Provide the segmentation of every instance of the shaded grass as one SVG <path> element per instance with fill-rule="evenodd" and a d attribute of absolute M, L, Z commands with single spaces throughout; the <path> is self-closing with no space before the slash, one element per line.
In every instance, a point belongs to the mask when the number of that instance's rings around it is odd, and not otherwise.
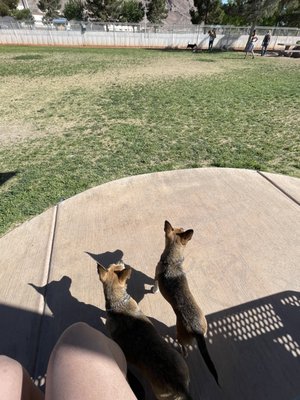
<path fill-rule="evenodd" d="M 103 87 L 63 87 L 59 92 L 51 91 L 51 78 L 109 70 L 117 65 L 123 69 L 137 68 L 147 61 L 177 59 L 187 63 L 198 63 L 201 57 L 201 64 L 212 59 L 212 54 L 200 54 L 193 58 L 190 53 L 155 52 L 138 50 L 55 49 L 5 48 L 0 59 L 0 72 L 4 77 L 23 76 L 32 79 L 42 74 L 49 83 L 49 91 L 45 91 L 45 100 L 40 97 L 36 100 L 30 95 L 23 114 L 12 111 L 10 117 L 33 124 L 36 131 L 47 133 L 42 137 L 35 137 L 10 145 L 4 145 L 0 151 L 0 172 L 19 171 L 0 187 L 0 233 L 4 233 L 16 224 L 25 220 L 61 200 L 101 183 L 129 175 L 182 168 L 190 168 L 208 166 L 247 168 L 300 176 L 299 149 L 299 65 L 292 60 L 266 59 L 244 62 L 238 53 L 214 54 L 214 63 L 225 67 L 225 73 L 208 76 L 182 77 L 165 79 L 141 80 L 131 83 L 115 81 Z M 51 67 L 49 76 L 46 72 L 54 53 L 57 68 Z M 33 65 L 29 72 L 22 63 Z M 38 54 L 43 59 L 34 59 Z M 8 95 L 4 102 L 11 101 Z"/>

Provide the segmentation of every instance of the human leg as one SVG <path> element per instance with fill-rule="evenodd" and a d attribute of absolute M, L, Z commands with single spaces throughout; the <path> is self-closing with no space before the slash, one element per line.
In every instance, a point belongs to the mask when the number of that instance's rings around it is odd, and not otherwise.
<path fill-rule="evenodd" d="M 42 392 L 33 384 L 27 371 L 23 368 L 19 362 L 8 357 L 4 356 L 0 356 L 0 399 L 7 400 L 43 400 L 44 396 Z"/>
<path fill-rule="evenodd" d="M 265 45 L 264 51 L 264 55 L 267 53 L 268 43 Z"/>
<path fill-rule="evenodd" d="M 118 345 L 100 332 L 83 323 L 78 323 L 73 325 L 64 332 L 55 347 L 51 355 L 47 371 L 46 394 L 46 400 L 105 400 L 112 399 L 117 400 L 121 399 L 132 400 L 136 399 L 126 379 L 126 361 L 124 355 Z"/>

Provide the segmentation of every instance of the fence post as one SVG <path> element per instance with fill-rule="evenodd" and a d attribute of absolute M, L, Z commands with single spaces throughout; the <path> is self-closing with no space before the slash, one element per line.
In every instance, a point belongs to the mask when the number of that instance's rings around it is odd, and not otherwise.
<path fill-rule="evenodd" d="M 116 41 L 115 26 L 115 22 L 113 22 L 113 41 L 115 47 L 116 45 Z"/>

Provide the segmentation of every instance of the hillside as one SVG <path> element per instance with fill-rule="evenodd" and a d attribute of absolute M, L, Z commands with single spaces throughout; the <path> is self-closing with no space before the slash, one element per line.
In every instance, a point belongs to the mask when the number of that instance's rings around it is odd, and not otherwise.
<path fill-rule="evenodd" d="M 193 0 L 169 0 L 170 10 L 167 18 L 165 22 L 165 24 L 172 25 L 174 24 L 179 25 L 186 25 L 191 24 L 190 16 L 189 11 L 193 6 Z"/>
<path fill-rule="evenodd" d="M 174 25 L 172 24 L 181 25 L 186 25 L 191 24 L 189 10 L 193 5 L 193 0 L 168 0 L 169 12 L 167 19 L 164 22 L 164 24 L 169 25 Z M 41 11 L 37 7 L 38 0 L 26 0 L 26 2 L 23 0 L 23 4 L 25 3 L 31 11 L 33 15 L 42 15 Z M 61 0 L 62 7 L 61 8 L 62 10 L 67 0 Z"/>

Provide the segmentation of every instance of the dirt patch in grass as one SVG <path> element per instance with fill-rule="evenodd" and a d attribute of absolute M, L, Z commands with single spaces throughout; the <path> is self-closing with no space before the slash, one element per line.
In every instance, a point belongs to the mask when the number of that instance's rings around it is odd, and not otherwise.
<path fill-rule="evenodd" d="M 0 145 L 10 145 L 18 141 L 25 139 L 39 136 L 42 134 L 36 131 L 35 131 L 33 127 L 29 124 L 0 124 Z"/>
<path fill-rule="evenodd" d="M 55 121 L 50 131 L 46 129 L 42 130 L 34 126 L 38 122 L 40 113 L 46 112 L 52 113 L 47 104 L 51 100 L 54 104 L 56 99 L 60 98 L 63 92 L 82 90 L 100 93 L 110 86 L 138 85 L 181 78 L 199 78 L 221 73 L 230 68 L 243 68 L 243 64 L 234 61 L 230 62 L 214 62 L 202 60 L 199 62 L 196 55 L 195 59 L 165 58 L 152 60 L 146 59 L 142 65 L 132 65 L 127 67 L 115 65 L 108 70 L 87 74 L 77 74 L 70 76 L 44 78 L 44 77 L 25 78 L 13 76 L 4 78 L 0 87 L 0 98 L 7 98 L 8 87 L 10 92 L 10 101 L 2 102 L 2 122 L 0 126 L 0 144 L 5 144 L 51 133 L 59 134 L 60 128 L 55 128 Z M 63 127 L 71 129 L 76 122 L 75 117 L 74 124 L 66 120 Z M 24 125 L 23 121 L 27 121 L 35 115 L 32 127 L 28 122 Z"/>
<path fill-rule="evenodd" d="M 230 53 L 202 53 L 117 50 L 91 50 L 35 49 L 43 57 L 36 59 L 30 48 L 27 52 L 22 48 L 0 53 L 1 97 L 0 134 L 0 165 L 2 173 L 0 212 L 0 235 L 20 222 L 40 213 L 63 198 L 68 198 L 91 187 L 126 176 L 166 170 L 212 166 L 256 169 L 299 176 L 299 97 L 296 84 L 299 76 L 299 60 L 261 57 L 245 60 L 242 54 Z"/>

